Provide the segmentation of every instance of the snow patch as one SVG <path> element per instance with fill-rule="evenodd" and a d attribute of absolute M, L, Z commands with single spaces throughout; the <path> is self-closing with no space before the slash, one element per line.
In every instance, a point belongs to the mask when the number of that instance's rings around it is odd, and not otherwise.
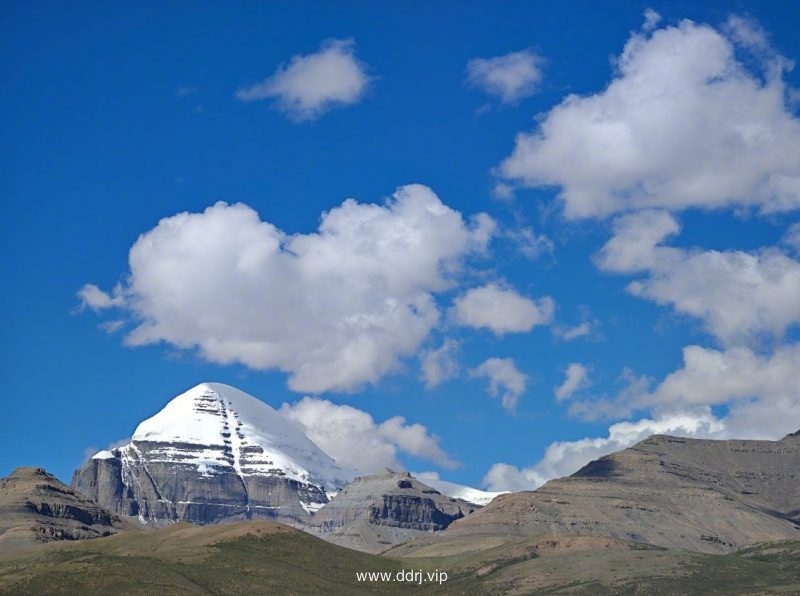
<path fill-rule="evenodd" d="M 429 473 L 413 474 L 418 480 L 437 490 L 441 493 L 450 497 L 461 499 L 474 504 L 484 506 L 491 502 L 498 495 L 503 494 L 508 491 L 494 492 L 484 491 L 467 486 L 442 480 Z"/>

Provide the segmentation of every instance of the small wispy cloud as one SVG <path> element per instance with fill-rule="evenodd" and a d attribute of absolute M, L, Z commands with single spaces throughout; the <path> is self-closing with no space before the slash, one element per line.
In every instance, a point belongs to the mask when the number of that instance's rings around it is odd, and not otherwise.
<path fill-rule="evenodd" d="M 355 57 L 355 42 L 351 39 L 332 39 L 324 42 L 317 53 L 293 56 L 288 65 L 281 65 L 273 75 L 261 82 L 241 88 L 234 95 L 243 103 L 274 98 L 276 107 L 295 121 L 315 120 L 333 108 L 354 104 L 361 100 L 371 80 L 366 73 L 366 65 Z"/>
<path fill-rule="evenodd" d="M 113 307 L 124 306 L 124 299 L 121 286 L 117 285 L 110 294 L 102 290 L 95 284 L 86 284 L 78 290 L 77 295 L 81 302 L 79 309 L 81 310 L 88 307 L 96 311 L 102 310 Z"/>
<path fill-rule="evenodd" d="M 525 392 L 528 376 L 518 370 L 512 358 L 498 358 L 494 357 L 486 360 L 474 369 L 470 370 L 470 377 L 486 377 L 489 381 L 488 393 L 493 396 L 501 396 L 502 407 L 511 413 L 515 412 L 520 398 Z"/>
<path fill-rule="evenodd" d="M 425 352 L 421 358 L 422 378 L 425 384 L 426 388 L 431 389 L 437 386 L 446 380 L 454 378 L 459 374 L 460 366 L 458 360 L 458 353 L 460 346 L 460 342 L 452 339 L 446 339 L 439 348 Z"/>
<path fill-rule="evenodd" d="M 570 398 L 575 392 L 590 386 L 589 371 L 588 366 L 578 363 L 570 363 L 565 372 L 565 379 L 563 383 L 555 389 L 556 401 L 562 401 Z"/>
<path fill-rule="evenodd" d="M 538 85 L 542 78 L 542 67 L 545 61 L 531 50 L 527 49 L 492 58 L 475 58 L 470 60 L 467 65 L 467 82 L 471 85 L 481 89 L 490 94 L 498 96 L 503 103 L 512 103 L 536 93 Z"/>

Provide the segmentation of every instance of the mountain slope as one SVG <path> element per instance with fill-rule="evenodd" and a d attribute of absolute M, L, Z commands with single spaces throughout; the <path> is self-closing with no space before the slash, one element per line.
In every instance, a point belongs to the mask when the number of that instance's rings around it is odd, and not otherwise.
<path fill-rule="evenodd" d="M 197 594 L 352 594 L 409 593 L 408 584 L 390 580 L 358 580 L 357 572 L 383 572 L 391 577 L 404 568 L 404 562 L 359 552 L 329 543 L 284 525 L 263 520 L 200 527 L 182 523 L 153 530 L 140 529 L 107 538 L 51 548 L 47 545 L 9 557 L 0 556 L 0 594 L 148 594 L 192 595 Z M 432 593 L 442 593 L 447 584 L 453 585 L 458 593 L 483 594 L 470 577 L 441 584 L 431 582 Z"/>
<path fill-rule="evenodd" d="M 17 468 L 7 477 L 0 479 L 0 553 L 29 547 L 38 543 L 62 540 L 75 540 L 105 536 L 119 532 L 129 526 L 122 519 L 79 495 L 41 468 Z"/>
<path fill-rule="evenodd" d="M 74 487 L 106 507 L 122 515 L 137 516 L 142 523 L 158 526 L 181 520 L 205 523 L 262 517 L 302 521 L 328 501 L 327 491 L 339 491 L 352 476 L 340 467 L 290 422 L 265 403 L 235 388 L 223 384 L 203 383 L 176 397 L 154 416 L 138 425 L 128 445 L 98 453 L 76 471 L 72 483 Z"/>
<path fill-rule="evenodd" d="M 501 495 L 475 514 L 453 523 L 442 535 L 495 534 L 531 535 L 551 533 L 606 536 L 665 547 L 706 552 L 726 552 L 757 542 L 800 537 L 800 435 L 796 433 L 778 441 L 716 441 L 653 436 L 632 447 L 592 462 L 570 477 L 550 481 L 536 491 Z"/>
<path fill-rule="evenodd" d="M 442 494 L 406 473 L 397 473 L 387 469 L 383 472 L 358 478 L 342 490 L 313 516 L 305 530 L 331 542 L 366 552 L 377 553 L 413 538 L 445 529 L 455 520 L 472 513 L 480 507 Z"/>
<path fill-rule="evenodd" d="M 155 530 L 136 530 L 97 540 L 43 544 L 26 551 L 0 556 L 0 594 L 172 594 L 410 594 L 554 594 L 791 594 L 800 592 L 800 541 L 760 545 L 735 554 L 715 555 L 656 549 L 607 539 L 583 537 L 522 538 L 463 552 L 461 539 L 451 539 L 451 546 L 462 551 L 455 555 L 400 558 L 394 550 L 391 557 L 371 555 L 340 547 L 279 524 L 262 520 L 201 527 L 181 523 Z M 357 573 L 387 573 L 384 579 L 359 580 Z M 403 581 L 397 579 L 400 572 L 421 574 Z"/>

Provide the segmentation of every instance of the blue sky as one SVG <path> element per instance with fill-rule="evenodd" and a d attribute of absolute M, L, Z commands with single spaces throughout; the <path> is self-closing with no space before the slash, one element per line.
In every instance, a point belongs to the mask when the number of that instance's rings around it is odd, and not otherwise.
<path fill-rule="evenodd" d="M 65 481 L 89 453 L 125 438 L 173 396 L 202 381 L 227 382 L 261 398 L 293 419 L 326 451 L 363 471 L 389 464 L 492 490 L 530 488 L 654 432 L 710 437 L 779 437 L 800 427 L 800 216 L 800 152 L 798 11 L 783 2 L 468 3 L 143 3 L 137 6 L 16 2 L 0 7 L 5 92 L 0 96 L 2 239 L 4 414 L 0 423 L 0 475 L 19 465 L 43 465 Z"/>

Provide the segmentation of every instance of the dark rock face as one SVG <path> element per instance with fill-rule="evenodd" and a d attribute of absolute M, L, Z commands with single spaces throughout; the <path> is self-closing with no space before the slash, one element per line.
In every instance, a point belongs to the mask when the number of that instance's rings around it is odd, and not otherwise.
<path fill-rule="evenodd" d="M 443 530 L 455 520 L 464 516 L 464 512 L 459 508 L 452 508 L 442 504 L 431 498 L 414 495 L 382 495 L 382 503 L 370 505 L 367 511 L 367 517 L 370 523 L 381 525 L 425 531 L 434 531 Z M 447 513 L 441 509 L 450 509 Z"/>
<path fill-rule="evenodd" d="M 314 515 L 307 529 L 312 533 L 332 542 L 367 552 L 378 552 L 417 536 L 445 529 L 454 521 L 468 515 L 480 507 L 473 504 L 446 496 L 413 478 L 406 473 L 401 474 L 388 470 L 382 473 L 358 478 L 339 493 Z"/>
<path fill-rule="evenodd" d="M 723 441 L 688 439 L 665 436 L 652 436 L 633 447 L 593 461 L 570 477 L 550 481 L 536 491 L 501 495 L 473 516 L 457 521 L 446 530 L 447 535 L 494 533 L 527 535 L 552 533 L 605 536 L 666 547 L 705 552 L 726 552 L 757 542 L 786 539 L 800 539 L 800 433 L 794 433 L 779 441 Z"/>
<path fill-rule="evenodd" d="M 41 468 L 17 468 L 11 475 L 0 480 L 0 552 L 23 548 L 37 543 L 58 540 L 76 540 L 100 537 L 116 533 L 129 526 L 118 516 L 79 495 Z"/>

